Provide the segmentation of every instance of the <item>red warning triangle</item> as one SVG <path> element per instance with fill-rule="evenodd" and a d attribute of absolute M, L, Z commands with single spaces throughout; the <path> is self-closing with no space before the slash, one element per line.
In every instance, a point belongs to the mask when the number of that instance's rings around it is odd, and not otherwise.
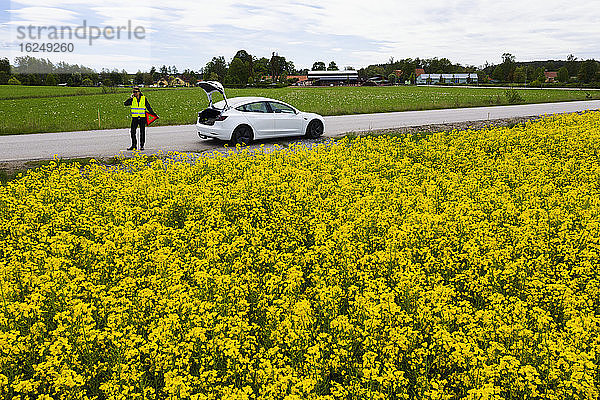
<path fill-rule="evenodd" d="M 159 118 L 157 115 L 146 112 L 146 115 L 147 125 L 149 125 L 151 124 Z"/>

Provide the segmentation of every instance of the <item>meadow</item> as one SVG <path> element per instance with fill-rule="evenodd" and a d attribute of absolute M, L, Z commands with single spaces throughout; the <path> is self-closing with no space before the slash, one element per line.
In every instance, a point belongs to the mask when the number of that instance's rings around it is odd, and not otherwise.
<path fill-rule="evenodd" d="M 555 116 L 513 127 L 435 133 L 417 140 L 411 136 L 358 137 L 309 148 L 299 146 L 273 151 L 215 153 L 189 163 L 184 154 L 168 160 L 153 160 L 140 155 L 114 166 L 52 162 L 0 187 L 0 397 L 26 399 L 471 399 L 598 399 L 600 385 L 600 112 Z"/>
<path fill-rule="evenodd" d="M 260 96 L 278 99 L 289 103 L 304 111 L 315 112 L 326 116 L 431 109 L 500 105 L 510 104 L 503 89 L 486 89 L 451 87 L 400 87 L 350 87 L 304 88 L 293 87 L 278 89 L 227 89 L 227 97 L 248 96 Z M 128 93 L 105 94 L 95 93 L 101 88 L 33 88 L 2 86 L 0 90 L 0 134 L 15 134 L 121 128 L 129 127 L 129 110 L 123 106 L 123 101 L 128 97 Z M 209 105 L 205 94 L 200 88 L 176 89 L 145 89 L 153 109 L 160 115 L 157 125 L 194 124 L 198 112 Z M 529 89 L 518 91 L 522 98 L 522 103 L 534 103 L 594 99 L 600 99 L 600 91 L 556 90 L 548 89 L 542 90 Z M 84 90 L 78 95 L 78 90 Z"/>
<path fill-rule="evenodd" d="M 103 88 L 99 87 L 70 87 L 48 86 L 32 86 L 10 85 L 0 85 L 0 100 L 27 98 L 55 97 L 72 96 L 78 96 L 104 93 Z M 130 92 L 130 88 L 112 88 L 111 90 L 122 93 Z"/>

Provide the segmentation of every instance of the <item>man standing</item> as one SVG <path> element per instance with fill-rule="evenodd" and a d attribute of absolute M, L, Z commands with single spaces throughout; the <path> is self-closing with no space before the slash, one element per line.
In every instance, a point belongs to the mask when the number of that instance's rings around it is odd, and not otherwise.
<path fill-rule="evenodd" d="M 127 149 L 128 151 L 135 150 L 137 146 L 136 130 L 138 125 L 140 128 L 140 150 L 144 151 L 145 138 L 146 116 L 146 111 L 154 115 L 154 113 L 147 99 L 141 92 L 139 87 L 134 87 L 131 97 L 124 102 L 124 106 L 131 106 L 131 115 L 132 119 L 131 126 L 131 138 L 132 142 L 131 146 Z"/>

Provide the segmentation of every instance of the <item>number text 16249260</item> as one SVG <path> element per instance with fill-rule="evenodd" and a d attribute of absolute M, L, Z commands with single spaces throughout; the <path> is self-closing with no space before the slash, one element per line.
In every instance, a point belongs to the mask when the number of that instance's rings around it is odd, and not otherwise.
<path fill-rule="evenodd" d="M 29 42 L 25 43 L 21 43 L 19 44 L 21 52 L 32 53 L 55 53 L 74 52 L 74 44 L 70 42 L 66 43 L 51 43 L 41 42 L 43 43 L 34 42 L 30 43 Z"/>

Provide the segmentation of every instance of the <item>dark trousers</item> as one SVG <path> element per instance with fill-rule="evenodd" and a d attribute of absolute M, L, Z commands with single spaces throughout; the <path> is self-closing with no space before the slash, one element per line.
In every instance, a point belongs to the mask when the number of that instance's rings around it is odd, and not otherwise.
<path fill-rule="evenodd" d="M 131 133 L 132 147 L 137 147 L 136 129 L 138 125 L 140 128 L 140 147 L 144 147 L 145 141 L 145 136 L 146 118 L 142 117 L 133 117 L 131 124 Z"/>

